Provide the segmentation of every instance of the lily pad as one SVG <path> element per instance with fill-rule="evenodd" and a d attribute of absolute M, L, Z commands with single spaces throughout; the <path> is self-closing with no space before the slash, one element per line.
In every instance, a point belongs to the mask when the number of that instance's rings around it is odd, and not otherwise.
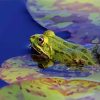
<path fill-rule="evenodd" d="M 99 99 L 100 91 L 100 83 L 91 81 L 81 80 L 66 80 L 58 78 L 41 78 L 37 79 L 29 81 L 25 81 L 14 83 L 9 86 L 5 87 L 1 89 L 0 90 L 0 100 L 36 100 L 34 99 L 41 100 L 99 100 L 98 97 Z"/>
<path fill-rule="evenodd" d="M 38 63 L 32 59 L 31 55 L 25 55 L 21 56 L 13 57 L 7 60 L 1 65 L 0 72 L 0 79 L 1 79 L 9 83 L 13 83 L 19 81 L 28 80 L 32 80 L 42 77 L 42 78 L 51 77 L 59 77 L 67 79 L 85 79 L 87 80 L 100 82 L 100 77 L 99 79 L 100 73 L 100 67 L 92 66 L 85 66 L 83 71 L 81 70 L 76 70 L 70 69 L 66 66 L 62 64 L 56 63 L 54 65 L 44 69 L 42 69 L 38 67 Z M 86 44 L 88 45 L 84 45 L 87 49 L 91 50 L 92 49 L 94 45 L 92 44 Z"/>
<path fill-rule="evenodd" d="M 31 55 L 23 55 L 25 56 L 20 56 L 11 58 L 6 61 L 2 64 L 2 68 L 0 70 L 0 78 L 4 80 L 9 83 L 12 83 L 18 81 L 26 80 L 30 80 L 35 79 L 41 77 L 60 77 L 68 79 L 75 78 L 79 78 L 88 77 L 93 74 L 94 75 L 96 73 L 100 73 L 100 68 L 91 66 L 89 67 L 87 67 L 85 68 L 89 70 L 87 71 L 81 71 L 77 70 L 79 71 L 69 69 L 65 66 L 60 64 L 56 64 L 48 68 L 44 69 L 39 68 L 37 62 L 34 62 L 30 56 Z"/>
<path fill-rule="evenodd" d="M 33 19 L 38 22 L 41 26 L 43 26 L 48 29 L 54 30 L 56 32 L 61 32 L 61 34 L 63 34 L 62 31 L 66 31 L 66 35 L 68 31 L 71 35 L 70 41 L 71 41 L 83 44 L 85 43 L 89 43 L 96 39 L 99 39 L 99 44 L 100 42 L 100 33 L 99 35 L 100 29 L 100 0 L 27 0 L 26 4 L 29 12 Z"/>

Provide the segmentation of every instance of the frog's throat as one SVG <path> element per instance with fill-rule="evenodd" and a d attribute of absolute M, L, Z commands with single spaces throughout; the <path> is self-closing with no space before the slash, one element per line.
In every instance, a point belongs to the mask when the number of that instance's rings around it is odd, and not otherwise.
<path fill-rule="evenodd" d="M 47 55 L 34 45 L 31 45 L 32 48 L 37 52 L 38 52 L 38 54 L 46 58 L 46 59 L 50 59 L 49 58 Z"/>

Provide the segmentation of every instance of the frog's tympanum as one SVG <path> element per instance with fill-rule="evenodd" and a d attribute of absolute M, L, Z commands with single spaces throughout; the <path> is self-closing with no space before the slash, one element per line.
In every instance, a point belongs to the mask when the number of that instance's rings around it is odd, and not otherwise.
<path fill-rule="evenodd" d="M 91 53 L 91 52 L 84 47 L 78 44 L 76 44 L 66 41 L 63 39 L 57 36 L 56 36 L 54 32 L 50 30 L 45 31 L 43 34 L 36 34 L 30 37 L 30 40 L 32 49 L 35 49 L 38 53 L 39 54 L 34 56 L 36 56 L 41 58 L 41 57 L 45 59 L 40 63 L 39 64 L 40 67 L 45 68 L 49 67 L 50 66 L 56 62 L 59 62 L 66 65 L 66 66 L 73 67 L 82 68 L 83 66 L 94 65 L 95 65 L 95 62 Z"/>

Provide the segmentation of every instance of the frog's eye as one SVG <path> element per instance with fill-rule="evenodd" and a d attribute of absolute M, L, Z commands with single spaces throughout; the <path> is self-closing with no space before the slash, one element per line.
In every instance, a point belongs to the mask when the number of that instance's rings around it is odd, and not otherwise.
<path fill-rule="evenodd" d="M 55 37 L 55 34 L 52 30 L 48 30 L 46 31 L 42 34 L 53 37 L 54 35 Z"/>
<path fill-rule="evenodd" d="M 44 38 L 43 37 L 39 37 L 39 39 L 38 40 L 40 45 L 44 42 Z"/>

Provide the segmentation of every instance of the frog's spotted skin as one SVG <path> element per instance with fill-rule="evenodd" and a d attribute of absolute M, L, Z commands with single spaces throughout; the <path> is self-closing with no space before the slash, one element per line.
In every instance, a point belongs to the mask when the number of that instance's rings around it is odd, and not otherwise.
<path fill-rule="evenodd" d="M 94 62 L 93 57 L 91 53 L 91 52 L 82 46 L 77 44 L 71 43 L 67 41 L 66 41 L 61 38 L 57 36 L 56 36 L 54 32 L 50 30 L 45 31 L 42 35 L 40 34 L 36 34 L 30 37 L 30 40 L 32 48 L 33 48 L 40 54 L 37 56 L 42 55 L 47 61 L 47 63 L 43 62 L 45 63 L 42 62 L 40 65 L 40 66 L 47 67 L 54 62 L 57 62 L 55 61 L 68 65 L 66 66 L 75 67 L 77 66 L 77 68 L 79 67 L 91 65 L 95 65 L 95 60 Z"/>

